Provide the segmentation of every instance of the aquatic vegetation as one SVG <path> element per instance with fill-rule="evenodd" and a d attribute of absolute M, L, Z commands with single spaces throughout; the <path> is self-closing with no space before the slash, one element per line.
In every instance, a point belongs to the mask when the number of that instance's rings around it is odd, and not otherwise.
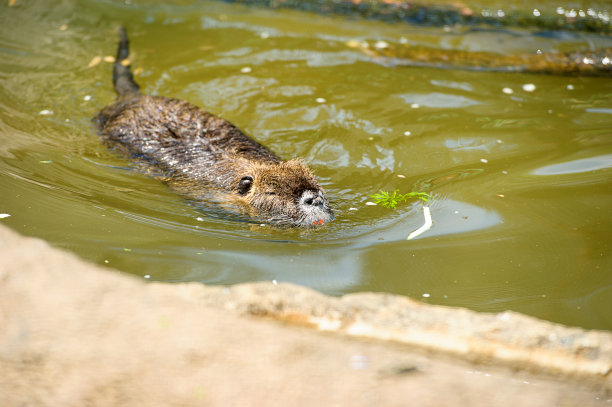
<path fill-rule="evenodd" d="M 369 196 L 374 199 L 376 204 L 379 204 L 387 208 L 394 209 L 399 203 L 404 202 L 410 199 L 419 199 L 427 203 L 430 199 L 430 195 L 425 192 L 415 192 L 415 191 L 404 194 L 400 194 L 398 188 L 391 193 L 382 190 L 378 193 Z"/>

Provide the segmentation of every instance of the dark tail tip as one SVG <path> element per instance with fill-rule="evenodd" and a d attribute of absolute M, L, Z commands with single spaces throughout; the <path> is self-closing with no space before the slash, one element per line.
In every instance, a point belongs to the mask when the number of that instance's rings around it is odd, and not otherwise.
<path fill-rule="evenodd" d="M 125 29 L 122 25 L 119 29 L 119 41 L 116 60 L 114 64 L 113 75 L 113 83 L 116 93 L 120 96 L 132 93 L 139 93 L 139 86 L 134 80 L 133 75 L 131 71 L 129 57 L 129 40 Z"/>

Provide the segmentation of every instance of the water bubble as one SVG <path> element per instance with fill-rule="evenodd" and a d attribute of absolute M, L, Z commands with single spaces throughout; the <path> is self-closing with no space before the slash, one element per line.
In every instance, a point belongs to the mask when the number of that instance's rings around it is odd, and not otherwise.
<path fill-rule="evenodd" d="M 536 88 L 535 84 L 529 83 L 527 84 L 522 85 L 522 89 L 527 92 L 533 92 Z"/>
<path fill-rule="evenodd" d="M 385 41 L 377 41 L 374 46 L 378 49 L 385 49 L 389 47 L 389 44 Z"/>
<path fill-rule="evenodd" d="M 511 88 L 505 87 L 502 90 L 502 92 L 505 94 L 513 94 L 513 90 Z"/>

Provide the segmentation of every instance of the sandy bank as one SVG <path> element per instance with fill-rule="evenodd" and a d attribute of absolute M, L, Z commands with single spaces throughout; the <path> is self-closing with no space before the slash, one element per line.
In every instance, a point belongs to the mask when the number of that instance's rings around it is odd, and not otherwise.
<path fill-rule="evenodd" d="M 604 405 L 612 396 L 612 334 L 564 327 L 514 313 L 482 314 L 460 309 L 425 305 L 403 297 L 366 293 L 331 298 L 294 285 L 246 284 L 229 287 L 210 287 L 199 284 L 171 284 L 149 283 L 84 262 L 69 253 L 54 249 L 41 240 L 21 237 L 0 224 L 0 406 L 308 406 L 312 405 L 391 406 L 485 406 Z"/>

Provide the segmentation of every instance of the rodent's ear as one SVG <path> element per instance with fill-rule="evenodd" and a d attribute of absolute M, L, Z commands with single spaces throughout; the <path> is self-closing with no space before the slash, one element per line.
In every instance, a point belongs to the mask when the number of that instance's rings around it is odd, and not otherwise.
<path fill-rule="evenodd" d="M 247 193 L 250 189 L 253 183 L 253 177 L 249 175 L 242 177 L 238 185 L 238 192 L 243 195 Z"/>

